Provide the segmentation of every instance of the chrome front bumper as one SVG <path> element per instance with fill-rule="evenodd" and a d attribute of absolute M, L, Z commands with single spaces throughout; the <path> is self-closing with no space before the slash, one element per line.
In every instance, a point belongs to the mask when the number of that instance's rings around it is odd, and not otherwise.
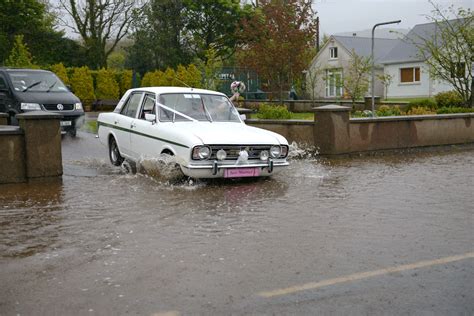
<path fill-rule="evenodd" d="M 206 164 L 190 164 L 182 167 L 184 173 L 191 176 L 196 175 L 208 175 L 211 177 L 222 177 L 222 170 L 226 169 L 235 168 L 262 168 L 265 172 L 262 173 L 262 175 L 269 175 L 273 172 L 275 168 L 279 169 L 280 167 L 284 167 L 290 164 L 286 161 L 277 161 L 270 159 L 266 162 L 250 162 L 243 164 L 237 164 L 233 163 L 231 164 L 215 160 Z"/>

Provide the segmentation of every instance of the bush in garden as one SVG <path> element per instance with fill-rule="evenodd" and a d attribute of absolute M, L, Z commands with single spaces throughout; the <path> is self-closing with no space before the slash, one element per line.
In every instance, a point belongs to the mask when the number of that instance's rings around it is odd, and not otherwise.
<path fill-rule="evenodd" d="M 424 107 L 415 107 L 411 109 L 405 114 L 410 115 L 424 115 L 435 114 L 437 113 L 433 111 L 428 108 Z"/>
<path fill-rule="evenodd" d="M 408 106 L 407 106 L 406 110 L 409 111 L 413 108 L 417 108 L 422 107 L 427 108 L 431 110 L 436 110 L 438 107 L 437 102 L 433 100 L 428 98 L 424 99 L 422 99 L 410 101 Z"/>
<path fill-rule="evenodd" d="M 452 91 L 442 92 L 435 95 L 435 99 L 437 103 L 438 107 L 460 107 L 464 106 L 464 102 L 462 96 L 457 92 L 453 90 Z"/>
<path fill-rule="evenodd" d="M 98 99 L 114 99 L 114 100 L 119 98 L 119 85 L 115 79 L 114 72 L 109 70 L 104 69 L 100 69 L 97 73 L 96 80 L 96 87 L 95 94 Z"/>
<path fill-rule="evenodd" d="M 189 64 L 186 69 L 187 71 L 187 79 L 185 82 L 190 86 L 196 88 L 202 88 L 202 75 L 200 71 L 197 67 L 197 66 L 193 64 Z"/>
<path fill-rule="evenodd" d="M 402 113 L 399 107 L 400 106 L 395 106 L 391 107 L 386 105 L 383 105 L 379 107 L 379 108 L 376 112 L 377 116 L 398 116 L 402 115 Z"/>
<path fill-rule="evenodd" d="M 82 66 L 84 67 L 73 68 L 73 73 L 70 79 L 70 83 L 75 95 L 78 96 L 82 103 L 86 106 L 90 106 L 95 98 L 93 82 L 93 78 L 92 77 L 91 72 L 87 66 Z"/>
<path fill-rule="evenodd" d="M 469 113 L 474 112 L 474 108 L 458 107 L 441 107 L 443 108 L 439 108 L 436 113 L 439 114 L 446 114 L 463 113 Z"/>
<path fill-rule="evenodd" d="M 64 84 L 68 85 L 70 84 L 69 77 L 67 71 L 65 67 L 62 63 L 57 64 L 51 65 L 50 70 L 56 74 L 61 80 Z"/>
<path fill-rule="evenodd" d="M 286 107 L 281 105 L 277 106 L 265 103 L 261 104 L 257 113 L 257 118 L 262 119 L 291 119 L 292 115 L 291 114 Z"/>

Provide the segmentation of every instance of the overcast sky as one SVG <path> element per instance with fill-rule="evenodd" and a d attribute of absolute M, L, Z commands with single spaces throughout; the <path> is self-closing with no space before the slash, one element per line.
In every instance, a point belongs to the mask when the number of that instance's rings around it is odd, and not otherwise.
<path fill-rule="evenodd" d="M 415 24 L 427 23 L 426 15 L 430 15 L 433 7 L 427 0 L 313 0 L 314 8 L 318 13 L 320 20 L 320 33 L 331 35 L 335 33 L 346 32 L 350 32 L 370 29 L 377 23 L 395 20 L 403 20 L 399 25 L 394 25 L 395 28 L 412 28 Z M 433 1 L 441 7 L 446 8 L 452 5 L 459 7 L 474 9 L 474 0 L 435 0 Z"/>

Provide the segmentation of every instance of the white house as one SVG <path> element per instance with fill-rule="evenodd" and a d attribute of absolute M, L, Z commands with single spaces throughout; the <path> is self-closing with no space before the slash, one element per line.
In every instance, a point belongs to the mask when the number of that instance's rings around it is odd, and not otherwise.
<path fill-rule="evenodd" d="M 440 92 L 452 90 L 454 88 L 449 83 L 433 79 L 430 75 L 428 66 L 419 53 L 419 48 L 416 46 L 421 44 L 419 37 L 428 38 L 432 38 L 437 31 L 437 27 L 435 23 L 418 24 L 411 30 L 403 40 L 399 40 L 397 44 L 381 61 L 384 66 L 384 74 L 390 76 L 392 80 L 387 90 L 387 96 L 390 98 L 430 97 Z"/>
<path fill-rule="evenodd" d="M 349 36 L 331 36 L 312 61 L 306 75 L 306 81 L 308 92 L 311 96 L 318 98 L 339 98 L 344 97 L 344 90 L 342 86 L 342 81 L 345 71 L 349 66 L 353 52 L 359 56 L 371 58 L 371 38 L 367 37 Z M 375 38 L 375 47 L 374 51 L 375 69 L 376 75 L 383 75 L 383 66 L 380 61 L 399 41 L 394 39 Z M 375 95 L 382 96 L 384 92 L 384 87 L 381 81 L 376 78 L 375 83 Z"/>

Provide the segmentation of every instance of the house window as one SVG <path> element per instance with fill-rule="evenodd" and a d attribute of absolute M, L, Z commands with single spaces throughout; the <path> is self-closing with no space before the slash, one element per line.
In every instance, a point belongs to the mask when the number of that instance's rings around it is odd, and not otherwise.
<path fill-rule="evenodd" d="M 342 71 L 340 70 L 326 70 L 326 97 L 339 97 L 343 95 L 342 75 Z"/>
<path fill-rule="evenodd" d="M 400 71 L 400 82 L 403 83 L 409 83 L 420 82 L 420 67 L 411 67 L 407 68 L 401 68 Z"/>
<path fill-rule="evenodd" d="M 454 69 L 451 70 L 451 78 L 464 78 L 466 73 L 466 67 L 464 62 L 459 62 L 454 64 Z"/>
<path fill-rule="evenodd" d="M 337 47 L 332 47 L 328 50 L 330 50 L 330 59 L 337 59 L 338 57 L 338 52 Z"/>

